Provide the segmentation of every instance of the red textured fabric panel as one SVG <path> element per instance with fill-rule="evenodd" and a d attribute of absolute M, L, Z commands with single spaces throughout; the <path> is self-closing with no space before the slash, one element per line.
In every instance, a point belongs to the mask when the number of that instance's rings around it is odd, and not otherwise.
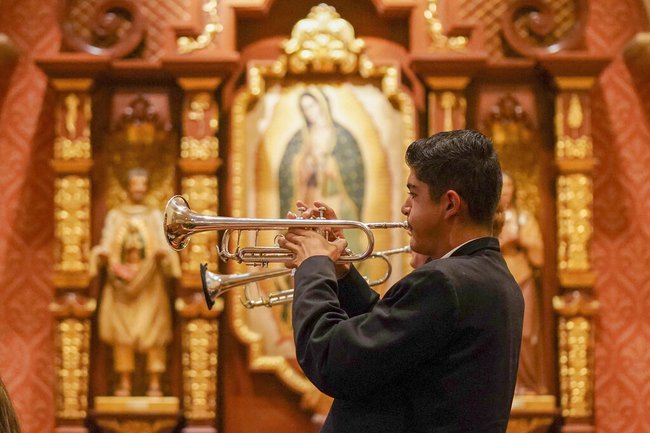
<path fill-rule="evenodd" d="M 24 433 L 52 432 L 54 427 L 54 364 L 51 315 L 48 310 L 54 291 L 52 280 L 53 256 L 53 192 L 54 174 L 51 166 L 53 134 L 52 130 L 54 107 L 52 98 L 47 95 L 47 79 L 34 62 L 34 56 L 57 52 L 60 42 L 59 30 L 56 22 L 56 2 L 35 0 L 3 0 L 0 4 L 0 30 L 9 36 L 21 51 L 19 61 L 11 77 L 6 96 L 0 107 L 0 218 L 0 334 L 0 372 L 12 397 Z"/>

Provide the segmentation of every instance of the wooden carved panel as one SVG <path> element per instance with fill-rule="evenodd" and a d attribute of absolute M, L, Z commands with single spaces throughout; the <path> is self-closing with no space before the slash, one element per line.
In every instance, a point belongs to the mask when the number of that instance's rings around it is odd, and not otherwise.
<path fill-rule="evenodd" d="M 171 24 L 191 20 L 193 0 L 150 0 L 142 1 L 120 0 L 66 0 L 62 20 L 62 26 L 65 48 L 71 51 L 79 51 L 97 55 L 107 55 L 118 58 L 129 56 L 154 61 L 158 59 L 170 48 L 166 42 Z"/>

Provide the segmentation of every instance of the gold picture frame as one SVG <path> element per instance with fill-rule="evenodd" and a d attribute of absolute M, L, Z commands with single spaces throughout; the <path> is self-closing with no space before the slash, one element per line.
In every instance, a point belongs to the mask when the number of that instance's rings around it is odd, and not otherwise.
<path fill-rule="evenodd" d="M 298 22 L 292 31 L 292 38 L 284 43 L 284 54 L 274 62 L 249 62 L 246 85 L 237 92 L 232 109 L 232 140 L 229 152 L 230 212 L 233 217 L 282 218 L 296 199 L 320 199 L 333 206 L 341 218 L 365 221 L 399 221 L 404 218 L 400 212 L 408 170 L 403 157 L 405 149 L 415 138 L 415 109 L 413 99 L 400 85 L 399 65 L 376 65 L 362 53 L 366 42 L 354 37 L 354 29 L 329 6 L 322 4 L 313 8 L 308 17 Z M 230 326 L 239 340 L 248 347 L 248 360 L 250 371 L 275 373 L 282 382 L 303 397 L 303 407 L 318 413 L 326 413 L 330 400 L 321 395 L 302 373 L 296 362 L 289 318 L 290 306 L 248 310 L 241 305 L 239 292 L 229 295 Z M 407 234 L 397 231 L 377 231 L 375 235 L 375 251 L 399 247 L 408 242 Z M 243 233 L 240 242 L 268 244 L 273 242 L 273 233 Z M 267 292 L 290 287 L 290 281 L 271 279 L 259 283 L 258 291 Z M 408 260 L 403 257 L 393 259 L 393 275 L 399 276 L 406 272 Z M 368 264 L 363 273 L 371 279 L 384 272 L 379 264 Z M 251 271 L 240 265 L 230 265 L 231 273 Z M 320 168 L 310 173 L 306 170 L 316 160 Z M 353 233 L 348 240 L 352 244 L 356 243 Z"/>

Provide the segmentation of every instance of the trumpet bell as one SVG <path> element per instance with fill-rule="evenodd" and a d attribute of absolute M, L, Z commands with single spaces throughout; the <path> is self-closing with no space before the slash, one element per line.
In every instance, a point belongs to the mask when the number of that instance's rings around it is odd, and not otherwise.
<path fill-rule="evenodd" d="M 209 287 L 212 283 L 210 278 L 210 274 L 207 269 L 207 264 L 202 263 L 200 266 L 200 272 L 203 292 L 205 297 L 206 304 L 209 310 L 211 310 L 214 304 L 214 296 L 209 292 Z"/>
<path fill-rule="evenodd" d="M 174 195 L 168 202 L 166 206 L 163 220 L 164 224 L 163 228 L 165 232 L 167 241 L 174 250 L 179 251 L 185 248 L 190 241 L 191 230 L 187 230 L 192 227 L 192 214 L 189 210 L 189 204 L 181 195 Z"/>
<path fill-rule="evenodd" d="M 207 264 L 201 264 L 200 268 L 202 287 L 208 309 L 211 309 L 214 304 L 214 299 L 222 295 L 229 290 L 238 286 L 243 286 L 266 279 L 290 274 L 294 271 L 286 268 L 267 270 L 259 272 L 255 272 L 236 274 L 218 274 L 207 271 Z M 247 308 L 251 307 L 244 304 Z"/>

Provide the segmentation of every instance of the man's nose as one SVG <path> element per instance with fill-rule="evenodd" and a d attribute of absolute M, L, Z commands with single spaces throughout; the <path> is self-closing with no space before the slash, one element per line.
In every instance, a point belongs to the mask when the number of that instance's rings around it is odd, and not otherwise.
<path fill-rule="evenodd" d="M 410 213 L 411 207 L 411 206 L 405 203 L 402 207 L 401 210 L 402 214 L 406 216 Z"/>

